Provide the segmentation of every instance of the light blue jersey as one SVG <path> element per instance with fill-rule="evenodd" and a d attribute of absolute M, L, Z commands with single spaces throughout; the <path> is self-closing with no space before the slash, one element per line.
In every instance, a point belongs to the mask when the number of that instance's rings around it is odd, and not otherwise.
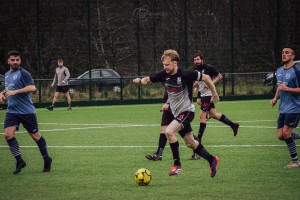
<path fill-rule="evenodd" d="M 14 95 L 8 97 L 8 102 L 7 113 L 24 114 L 30 114 L 35 113 L 35 108 L 32 102 L 32 93 L 30 92 L 28 93 L 21 93 Z M 29 85 L 34 85 L 34 82 L 29 72 L 24 69 L 20 66 L 19 69 L 15 71 L 11 71 L 6 72 L 5 77 L 5 86 L 7 90 L 15 90 L 23 88 Z"/>
<path fill-rule="evenodd" d="M 283 66 L 277 69 L 276 75 L 277 81 L 278 84 L 283 83 L 285 83 L 287 87 L 292 88 L 296 88 L 300 87 L 300 63 L 295 63 L 292 67 L 288 69 L 284 69 L 284 67 Z M 300 94 L 293 93 L 284 91 L 279 91 L 280 101 L 279 109 L 279 113 L 285 114 L 290 113 L 300 113 Z"/>

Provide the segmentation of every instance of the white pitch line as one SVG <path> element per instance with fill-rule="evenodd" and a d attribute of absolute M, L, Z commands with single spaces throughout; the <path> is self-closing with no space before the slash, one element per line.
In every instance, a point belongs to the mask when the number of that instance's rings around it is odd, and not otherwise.
<path fill-rule="evenodd" d="M 118 124 L 120 125 L 108 126 L 100 126 L 90 127 L 72 128 L 56 129 L 44 130 L 40 130 L 41 133 L 46 132 L 64 131 L 80 130 L 93 129 L 97 129 L 114 128 L 118 128 L 135 127 L 140 127 L 159 126 L 158 124 L 122 124 L 124 125 Z M 271 129 L 276 129 L 276 127 L 270 126 L 240 126 L 240 128 L 246 128 Z M 227 126 L 208 126 L 211 128 L 230 128 Z M 27 131 L 19 131 L 16 133 L 27 133 Z M 3 135 L 5 133 L 0 133 L 0 135 Z M 198 126 L 196 125 L 191 125 L 194 126 Z"/>
<path fill-rule="evenodd" d="M 75 123 L 77 124 L 71 123 L 56 123 L 58 122 L 49 123 L 45 122 L 45 123 L 40 122 L 37 124 L 48 125 L 60 125 L 65 126 L 69 125 L 76 126 L 113 126 L 124 125 L 122 124 L 89 124 L 85 123 L 83 124 Z M 236 121 L 239 123 L 249 123 L 266 122 L 275 122 L 278 120 L 252 120 L 250 121 Z M 207 124 L 219 124 L 220 122 L 216 120 L 211 120 L 207 121 Z M 195 119 L 193 123 L 194 124 L 198 125 Z M 140 124 L 143 125 L 150 125 L 148 124 Z M 0 122 L 0 124 L 5 124 L 2 122 Z M 136 124 L 132 124 L 130 125 L 134 125 Z M 151 124 L 150 126 L 152 126 Z"/>
<path fill-rule="evenodd" d="M 87 148 L 153 148 L 157 146 L 46 146 L 49 148 L 68 148 L 72 149 L 76 148 L 80 149 Z M 219 148 L 238 147 L 247 148 L 256 147 L 286 147 L 286 145 L 275 145 L 271 144 L 267 145 L 266 144 L 262 145 L 254 145 L 248 144 L 250 145 L 206 145 L 206 147 L 215 148 Z M 20 146 L 20 148 L 37 148 L 37 146 Z M 6 145 L 0 145 L 0 148 L 10 148 Z M 185 146 L 183 146 L 179 148 L 188 148 Z M 165 146 L 168 148 L 169 148 L 169 146 Z M 300 146 L 300 145 L 296 145 L 296 146 Z"/>
<path fill-rule="evenodd" d="M 159 126 L 157 125 L 132 125 L 134 124 L 129 125 L 128 123 L 128 125 L 124 124 L 126 125 L 110 126 L 105 126 L 101 127 L 101 126 L 94 127 L 90 127 L 74 128 L 57 129 L 43 130 L 39 130 L 39 132 L 47 132 L 64 131 L 81 130 L 92 129 L 96 129 L 113 128 L 119 128 L 132 127 L 136 127 L 153 126 Z M 27 133 L 27 131 L 19 131 L 16 133 Z M 0 133 L 0 134 L 4 134 L 5 133 Z"/>

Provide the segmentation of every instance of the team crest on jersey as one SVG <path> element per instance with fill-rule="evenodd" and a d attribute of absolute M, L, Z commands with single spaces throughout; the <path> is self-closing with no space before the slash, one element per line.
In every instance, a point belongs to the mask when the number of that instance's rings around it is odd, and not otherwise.
<path fill-rule="evenodd" d="M 177 77 L 177 84 L 181 84 L 181 77 Z"/>
<path fill-rule="evenodd" d="M 289 79 L 291 75 L 288 73 L 285 75 L 286 79 Z"/>
<path fill-rule="evenodd" d="M 18 76 L 19 75 L 13 75 L 13 80 L 16 80 Z"/>

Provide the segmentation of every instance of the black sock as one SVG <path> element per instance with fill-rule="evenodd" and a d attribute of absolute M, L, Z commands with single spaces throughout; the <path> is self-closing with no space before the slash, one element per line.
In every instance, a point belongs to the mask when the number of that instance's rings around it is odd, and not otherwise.
<path fill-rule="evenodd" d="M 290 138 L 285 139 L 286 144 L 287 144 L 290 155 L 292 159 L 292 161 L 296 161 L 298 160 L 296 148 L 296 145 L 293 139 L 293 138 L 290 137 Z"/>
<path fill-rule="evenodd" d="M 200 125 L 198 135 L 199 142 L 201 143 L 202 138 L 205 130 L 206 128 L 206 123 L 200 123 Z"/>
<path fill-rule="evenodd" d="M 172 152 L 174 161 L 174 165 L 179 166 L 181 166 L 179 154 L 179 142 L 177 141 L 174 143 L 170 143 L 170 145 Z"/>
<path fill-rule="evenodd" d="M 300 139 L 300 132 L 293 132 L 292 131 L 291 136 L 294 140 L 296 139 Z"/>
<path fill-rule="evenodd" d="M 235 123 L 234 123 L 224 115 L 222 114 L 221 118 L 218 120 L 220 121 L 227 125 L 231 127 L 231 128 L 235 126 Z"/>
<path fill-rule="evenodd" d="M 44 160 L 45 160 L 49 159 L 49 155 L 48 155 L 46 142 L 44 138 L 42 137 L 37 141 L 36 142 L 39 148 L 41 154 Z"/>
<path fill-rule="evenodd" d="M 23 160 L 20 153 L 19 149 L 19 145 L 18 142 L 14 136 L 13 138 L 12 138 L 8 140 L 7 141 L 8 144 L 10 148 L 11 153 L 12 153 L 15 158 L 17 162 L 23 161 Z"/>
<path fill-rule="evenodd" d="M 199 140 L 197 136 L 193 134 L 195 141 L 196 139 L 199 143 Z M 193 150 L 193 153 L 197 153 L 196 150 Z"/>
<path fill-rule="evenodd" d="M 200 142 L 198 146 L 195 150 L 197 154 L 198 154 L 205 159 L 210 163 L 212 163 L 214 159 L 214 158 L 205 148 Z"/>
<path fill-rule="evenodd" d="M 167 140 L 165 133 L 160 133 L 159 140 L 159 142 L 157 152 L 158 155 L 162 155 L 163 153 L 163 151 L 165 147 Z"/>

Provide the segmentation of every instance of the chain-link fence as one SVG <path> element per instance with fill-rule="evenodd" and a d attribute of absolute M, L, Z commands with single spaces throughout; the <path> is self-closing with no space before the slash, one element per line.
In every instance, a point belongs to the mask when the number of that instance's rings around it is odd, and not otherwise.
<path fill-rule="evenodd" d="M 101 68 L 109 68 L 118 72 L 125 80 L 132 76 L 143 76 L 162 69 L 160 58 L 165 49 L 176 49 L 181 55 L 181 67 L 186 68 L 192 67 L 192 55 L 200 51 L 204 54 L 207 63 L 214 65 L 222 74 L 231 73 L 274 72 L 280 64 L 281 58 L 281 49 L 286 45 L 293 45 L 300 48 L 300 25 L 299 2 L 295 0 L 253 0 L 249 1 L 229 0 L 150 0 L 119 1 L 103 0 L 74 0 L 70 1 L 50 0 L 2 0 L 0 10 L 1 35 L 0 40 L 0 74 L 4 74 L 8 69 L 6 62 L 6 53 L 13 48 L 23 52 L 23 64 L 32 74 L 35 79 L 53 79 L 57 57 L 63 57 L 65 65 L 70 69 L 72 79 L 89 70 Z M 246 91 L 247 87 L 237 89 L 237 79 L 224 76 L 226 80 L 225 88 L 219 87 L 226 92 L 220 94 L 237 95 L 241 89 L 242 94 L 263 93 L 259 87 L 252 92 Z M 122 95 L 137 93 L 137 98 L 143 98 L 143 90 L 135 91 L 138 86 L 128 91 L 124 90 Z M 50 90 L 47 80 L 37 83 L 43 85 L 43 91 Z M 93 92 L 89 92 L 87 100 L 93 100 L 97 96 Z M 109 93 L 102 96 L 109 99 L 115 96 Z M 93 87 L 90 91 L 99 90 Z M 46 99 L 39 96 L 42 102 Z M 272 88 L 267 91 L 272 92 Z"/>

